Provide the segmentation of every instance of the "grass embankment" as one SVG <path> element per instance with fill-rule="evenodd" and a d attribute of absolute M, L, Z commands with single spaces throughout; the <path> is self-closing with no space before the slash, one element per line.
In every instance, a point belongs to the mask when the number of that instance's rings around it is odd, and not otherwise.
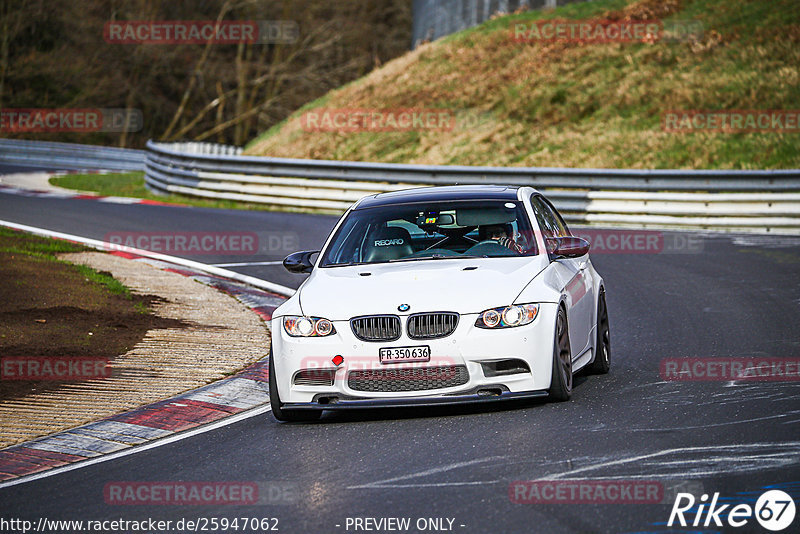
<path fill-rule="evenodd" d="M 308 105 L 251 142 L 245 153 L 252 155 L 406 163 L 621 168 L 694 168 L 699 169 L 800 168 L 800 133 L 669 133 L 662 130 L 662 114 L 668 110 L 796 110 L 800 108 L 800 13 L 795 0 L 600 0 L 569 5 L 550 11 L 532 11 L 495 18 L 482 25 L 423 46 Z M 700 21 L 704 30 L 700 38 L 676 42 L 628 43 L 514 42 L 511 25 L 546 19 Z M 477 124 L 446 131 L 370 132 L 305 132 L 298 118 L 308 110 L 342 108 L 386 109 L 409 108 L 443 108 L 466 111 L 480 118 Z"/>
<path fill-rule="evenodd" d="M 109 274 L 59 260 L 57 254 L 90 250 L 64 241 L 47 239 L 4 228 L 0 228 L 0 311 L 0 357 L 81 357 L 112 358 L 130 350 L 151 328 L 173 327 L 176 322 L 153 316 L 148 308 L 158 297 L 131 294 L 125 286 Z M 58 387 L 60 383 L 10 380 L 1 380 L 0 385 L 0 399 L 19 397 L 29 393 Z"/>
<path fill-rule="evenodd" d="M 241 209 L 250 210 L 269 209 L 265 205 L 228 200 L 208 200 L 179 195 L 158 195 L 145 188 L 144 172 L 127 172 L 129 173 L 87 174 L 71 174 L 50 178 L 50 183 L 57 186 L 78 191 L 92 192 L 105 196 L 117 196 L 146 199 L 169 204 L 178 204 L 199 207 L 227 209 Z"/>

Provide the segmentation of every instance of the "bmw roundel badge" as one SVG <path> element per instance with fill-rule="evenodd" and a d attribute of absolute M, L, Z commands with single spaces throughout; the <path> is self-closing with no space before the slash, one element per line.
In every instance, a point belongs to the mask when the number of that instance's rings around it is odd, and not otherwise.
<path fill-rule="evenodd" d="M 406 304 L 402 304 L 397 307 L 398 311 L 403 312 L 407 311 L 410 309 L 410 305 Z"/>

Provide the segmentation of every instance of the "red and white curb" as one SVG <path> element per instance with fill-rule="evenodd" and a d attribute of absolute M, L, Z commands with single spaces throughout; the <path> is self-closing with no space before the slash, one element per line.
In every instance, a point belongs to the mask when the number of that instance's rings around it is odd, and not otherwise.
<path fill-rule="evenodd" d="M 268 362 L 264 358 L 233 376 L 183 394 L 76 428 L 13 446 L 0 451 L 0 487 L 32 475 L 132 449 L 154 441 L 173 437 L 177 434 L 201 427 L 269 403 L 268 384 Z M 267 321 L 271 319 L 273 312 L 287 297 L 274 292 L 256 288 L 236 280 L 186 267 L 176 268 L 174 260 L 183 265 L 195 262 L 142 251 L 148 258 L 128 251 L 110 252 L 137 261 L 143 261 L 166 270 L 184 275 L 232 295 Z M 102 248 L 100 241 L 0 221 L 0 225 L 25 230 L 30 229 L 41 235 L 47 235 Z M 217 268 L 204 270 L 226 271 Z M 265 282 L 269 287 L 276 285 Z"/>
<path fill-rule="evenodd" d="M 273 311 L 286 300 L 286 296 L 274 292 L 252 287 L 228 278 L 199 272 L 186 268 L 178 268 L 169 262 L 140 257 L 134 254 L 113 250 L 110 254 L 128 258 L 137 261 L 142 261 L 166 271 L 175 273 L 192 278 L 204 284 L 231 295 L 258 314 L 267 322 L 271 320 Z"/>
<path fill-rule="evenodd" d="M 74 199 L 95 200 L 100 202 L 118 204 L 131 204 L 156 205 L 176 207 L 189 207 L 188 205 L 162 202 L 154 200 L 127 197 L 107 196 L 76 192 L 62 191 L 50 191 L 26 189 L 11 185 L 0 184 L 0 193 L 12 194 L 21 196 L 41 198 L 51 198 Z M 65 174 L 67 173 L 53 173 L 53 175 Z"/>

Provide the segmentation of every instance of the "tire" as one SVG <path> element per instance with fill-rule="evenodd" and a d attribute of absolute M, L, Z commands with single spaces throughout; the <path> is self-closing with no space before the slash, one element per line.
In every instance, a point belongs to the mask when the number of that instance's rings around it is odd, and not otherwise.
<path fill-rule="evenodd" d="M 610 368 L 610 358 L 611 354 L 609 321 L 605 297 L 605 291 L 601 288 L 598 299 L 595 358 L 588 368 L 589 372 L 595 374 L 605 374 L 609 372 Z"/>
<path fill-rule="evenodd" d="M 269 391 L 271 410 L 273 415 L 278 421 L 289 422 L 309 422 L 318 420 L 322 416 L 322 411 L 290 410 L 284 409 L 279 397 L 274 369 L 274 364 L 272 352 L 270 350 L 269 361 Z"/>
<path fill-rule="evenodd" d="M 563 402 L 571 399 L 572 387 L 572 361 L 566 315 L 565 309 L 559 307 L 555 331 L 553 361 L 551 376 L 551 385 L 549 391 L 549 400 L 557 402 Z"/>

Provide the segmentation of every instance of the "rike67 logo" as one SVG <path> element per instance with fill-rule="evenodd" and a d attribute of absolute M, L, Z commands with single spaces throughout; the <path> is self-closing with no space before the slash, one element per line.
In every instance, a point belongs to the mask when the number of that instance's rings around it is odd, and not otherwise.
<path fill-rule="evenodd" d="M 794 501 L 790 495 L 780 490 L 768 490 L 759 497 L 754 506 L 742 503 L 736 504 L 719 504 L 719 493 L 714 493 L 710 501 L 708 494 L 703 494 L 698 502 L 691 493 L 678 493 L 672 508 L 667 526 L 720 527 L 742 527 L 750 524 L 754 518 L 764 529 L 771 531 L 782 531 L 789 527 L 794 521 L 796 510 Z"/>

